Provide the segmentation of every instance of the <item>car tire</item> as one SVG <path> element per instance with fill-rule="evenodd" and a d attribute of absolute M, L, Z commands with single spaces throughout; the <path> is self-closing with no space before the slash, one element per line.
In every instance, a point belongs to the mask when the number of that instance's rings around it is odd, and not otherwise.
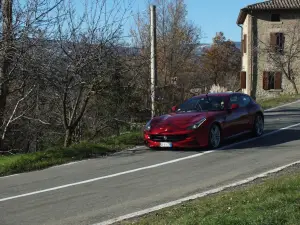
<path fill-rule="evenodd" d="M 262 136 L 264 132 L 264 120 L 262 116 L 263 115 L 257 114 L 255 117 L 254 121 L 253 128 L 252 132 L 253 136 L 258 137 Z"/>
<path fill-rule="evenodd" d="M 220 127 L 216 124 L 213 124 L 210 129 L 209 134 L 209 147 L 213 149 L 217 149 L 216 148 L 220 147 L 221 143 L 221 131 Z"/>

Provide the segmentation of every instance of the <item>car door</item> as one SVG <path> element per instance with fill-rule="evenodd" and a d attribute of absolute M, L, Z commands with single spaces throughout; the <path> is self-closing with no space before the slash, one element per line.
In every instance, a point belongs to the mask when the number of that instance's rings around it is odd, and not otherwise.
<path fill-rule="evenodd" d="M 238 124 L 239 124 L 240 115 L 239 108 L 237 109 L 228 110 L 225 118 L 224 125 L 224 134 L 227 138 L 235 135 L 239 133 L 240 132 Z M 228 104 L 228 108 L 231 108 L 232 104 L 238 104 L 239 106 L 239 95 L 237 94 L 233 94 L 232 96 L 231 94 Z"/>
<path fill-rule="evenodd" d="M 240 122 L 240 126 L 241 132 L 247 131 L 251 129 L 252 127 L 251 119 L 252 120 L 250 112 L 251 108 L 251 98 L 247 95 L 241 94 L 239 98 L 239 103 L 241 115 Z"/>
<path fill-rule="evenodd" d="M 249 114 L 251 99 L 249 96 L 242 94 L 239 97 L 239 105 L 240 119 L 238 123 L 239 128 L 240 132 L 245 132 L 251 129 L 251 115 Z"/>

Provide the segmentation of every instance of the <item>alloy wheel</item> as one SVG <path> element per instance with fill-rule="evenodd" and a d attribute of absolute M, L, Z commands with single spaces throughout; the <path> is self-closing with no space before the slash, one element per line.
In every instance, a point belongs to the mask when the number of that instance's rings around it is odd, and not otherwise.
<path fill-rule="evenodd" d="M 211 128 L 210 133 L 210 143 L 211 147 L 215 148 L 219 147 L 221 140 L 221 134 L 219 126 L 215 125 L 214 124 Z"/>
<path fill-rule="evenodd" d="M 255 126 L 255 130 L 256 136 L 261 136 L 263 134 L 264 128 L 264 123 L 263 119 L 259 114 L 256 118 Z"/>

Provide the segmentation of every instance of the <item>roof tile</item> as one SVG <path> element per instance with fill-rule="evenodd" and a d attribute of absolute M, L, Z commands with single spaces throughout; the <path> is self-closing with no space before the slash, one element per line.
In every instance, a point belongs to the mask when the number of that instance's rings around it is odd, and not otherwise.
<path fill-rule="evenodd" d="M 266 1 L 250 5 L 240 10 L 240 12 L 237 20 L 237 24 L 242 24 L 244 21 L 246 17 L 247 13 L 249 13 L 249 11 L 262 10 L 300 10 L 300 0 L 270 0 Z"/>
<path fill-rule="evenodd" d="M 254 10 L 266 10 L 285 9 L 300 9 L 300 0 L 270 0 L 268 1 L 267 1 L 250 5 L 249 5 L 243 9 Z"/>

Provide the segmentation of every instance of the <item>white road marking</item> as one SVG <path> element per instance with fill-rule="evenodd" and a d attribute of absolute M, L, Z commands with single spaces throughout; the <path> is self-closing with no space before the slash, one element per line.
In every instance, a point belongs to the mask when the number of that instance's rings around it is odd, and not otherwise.
<path fill-rule="evenodd" d="M 66 163 L 59 165 L 52 166 L 47 168 L 47 169 L 56 168 L 67 166 L 79 163 L 82 163 L 90 160 L 97 159 L 95 158 L 89 158 L 91 159 L 86 159 L 72 162 Z M 141 149 L 145 148 L 145 146 L 137 146 L 129 149 L 123 150 L 126 151 L 137 151 Z M 0 175 L 0 179 L 9 178 L 14 176 L 23 175 L 26 173 L 22 173 L 20 174 L 14 174 L 6 176 L 2 176 L 2 178 Z M 119 153 L 124 152 L 122 151 L 118 152 L 116 153 Z M 117 154 L 115 153 L 116 154 L 111 154 L 113 155 Z M 29 173 L 30 173 L 30 172 L 26 172 Z M 32 172 L 34 171 L 30 171 Z"/>
<path fill-rule="evenodd" d="M 292 163 L 276 168 L 260 174 L 241 180 L 228 185 L 226 185 L 213 189 L 193 195 L 173 201 L 162 204 L 146 209 L 132 213 L 122 216 L 109 220 L 95 224 L 93 225 L 107 225 L 111 224 L 125 220 L 140 216 L 169 207 L 191 200 L 192 200 L 220 192 L 228 188 L 239 186 L 250 182 L 259 178 L 262 178 L 267 176 L 270 174 L 278 172 L 289 167 L 300 163 L 300 161 L 297 161 Z"/>
<path fill-rule="evenodd" d="M 97 181 L 123 175 L 132 173 L 144 170 L 155 168 L 166 165 L 174 163 L 193 158 L 199 157 L 206 154 L 214 152 L 218 150 L 222 150 L 242 144 L 247 143 L 272 134 L 277 133 L 283 130 L 289 129 L 300 125 L 300 122 L 299 124 L 295 124 L 284 128 L 279 129 L 263 135 L 263 136 L 255 138 L 249 139 L 239 142 L 228 145 L 218 149 L 201 153 L 195 154 L 190 156 L 177 159 L 145 167 L 143 167 L 135 169 L 122 172 L 101 177 L 91 179 L 73 183 L 68 184 L 46 189 L 41 190 L 13 196 L 0 199 L 0 202 L 6 201 L 19 198 L 38 194 L 57 190 L 70 187 Z M 276 107 L 265 110 L 265 112 L 271 111 L 276 109 L 294 104 L 299 103 L 300 101 L 300 100 L 293 102 Z M 76 163 L 85 161 L 87 160 L 83 160 L 81 161 L 59 165 L 53 167 L 65 166 Z M 21 175 L 19 174 L 15 174 L 13 175 L 6 176 L 4 177 L 0 177 L 0 179 L 7 178 L 14 176 Z M 136 150 L 141 148 L 141 146 L 137 146 L 131 150 Z"/>
<path fill-rule="evenodd" d="M 53 191 L 79 185 L 98 181 L 119 176 L 133 173 L 145 170 L 156 168 L 170 164 L 176 163 L 182 161 L 199 157 L 207 154 L 233 147 L 238 145 L 247 143 L 258 139 L 264 137 L 280 132 L 284 130 L 299 126 L 300 126 L 300 123 L 292 125 L 270 132 L 265 134 L 260 137 L 253 138 L 249 139 L 222 147 L 215 150 L 207 151 L 200 153 L 168 161 L 144 167 L 136 168 L 138 169 L 129 170 L 109 175 L 95 178 L 81 181 L 67 184 L 37 191 L 27 193 L 13 196 L 0 199 L 0 202 L 2 202 L 15 199 L 34 195 Z"/>
<path fill-rule="evenodd" d="M 275 107 L 265 110 L 264 111 L 266 112 L 273 111 L 273 110 L 287 106 L 294 105 L 292 104 L 300 103 L 300 100 L 295 101 L 290 103 L 285 104 Z"/>
<path fill-rule="evenodd" d="M 27 193 L 19 195 L 9 197 L 0 199 L 0 202 L 2 202 L 27 196 L 35 195 L 38 194 L 57 190 L 65 188 L 79 185 L 93 182 L 101 180 L 115 177 L 140 171 L 155 168 L 174 163 L 189 159 L 194 158 L 213 152 L 214 151 L 208 151 L 206 152 L 200 153 L 185 157 L 169 161 L 148 166 L 122 172 L 109 175 L 95 178 L 82 181 L 68 184 L 42 190 Z"/>
<path fill-rule="evenodd" d="M 20 175 L 21 174 L 13 174 L 11 175 L 0 177 L 0 179 L 5 178 L 7 178 Z"/>
<path fill-rule="evenodd" d="M 74 161 L 76 162 L 72 162 L 59 165 L 53 166 L 50 168 L 54 168 L 61 167 L 71 165 L 79 163 L 81 161 Z"/>
<path fill-rule="evenodd" d="M 218 149 L 216 150 L 222 150 L 232 147 L 242 144 L 243 144 L 253 141 L 257 140 L 264 137 L 269 136 L 273 134 L 275 134 L 285 130 L 299 126 L 300 126 L 300 123 L 296 123 L 298 124 L 294 124 L 283 128 L 277 129 L 279 130 L 274 130 L 274 131 L 263 134 L 262 136 L 253 138 L 247 139 L 246 140 L 231 144 Z"/>

